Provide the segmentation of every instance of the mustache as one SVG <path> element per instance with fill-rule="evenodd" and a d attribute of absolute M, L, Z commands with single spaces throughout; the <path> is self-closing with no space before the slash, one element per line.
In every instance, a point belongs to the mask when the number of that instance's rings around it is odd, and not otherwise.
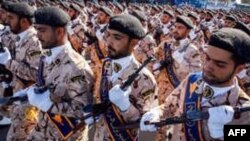
<path fill-rule="evenodd" d="M 109 50 L 114 51 L 116 50 L 111 46 L 109 45 L 107 46 Z"/>

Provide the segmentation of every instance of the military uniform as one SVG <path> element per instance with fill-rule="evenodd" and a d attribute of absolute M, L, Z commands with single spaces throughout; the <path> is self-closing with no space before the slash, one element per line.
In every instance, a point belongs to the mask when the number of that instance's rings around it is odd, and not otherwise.
<path fill-rule="evenodd" d="M 24 32 L 24 36 L 21 37 L 19 42 L 17 42 L 17 45 L 14 50 L 16 51 L 16 59 L 14 60 L 10 60 L 6 66 L 7 68 L 13 72 L 14 72 L 15 76 L 13 80 L 12 85 L 14 86 L 13 91 L 16 92 L 22 89 L 24 89 L 28 86 L 34 83 L 36 80 L 37 71 L 39 59 L 41 52 L 41 45 L 39 41 L 36 36 L 36 32 L 34 28 L 32 27 L 26 31 Z M 8 133 L 8 140 L 22 140 L 26 138 L 30 131 L 34 126 L 36 122 L 36 115 L 37 109 L 33 107 L 27 103 L 23 104 L 15 104 L 11 107 L 10 114 L 10 115 L 12 122 L 11 126 Z M 35 113 L 29 114 L 27 113 L 34 111 L 33 112 Z"/>
<path fill-rule="evenodd" d="M 64 140 L 83 140 L 83 141 L 87 140 L 87 126 L 80 124 L 80 120 L 83 116 L 82 108 L 86 105 L 92 103 L 92 97 L 91 92 L 93 81 L 93 75 L 89 66 L 82 56 L 74 51 L 68 40 L 64 40 L 64 42 L 55 47 L 51 47 L 46 54 L 48 54 L 40 58 L 37 81 L 36 85 L 31 87 L 26 91 L 28 98 L 30 104 L 36 107 L 40 110 L 38 116 L 37 123 L 27 139 L 32 141 L 51 140 L 59 141 Z M 58 8 L 54 7 L 45 7 L 36 11 L 35 16 L 36 24 L 39 24 L 57 27 L 65 27 L 69 21 L 69 16 L 65 12 Z M 67 36 L 65 32 L 64 36 Z"/>
<path fill-rule="evenodd" d="M 140 73 L 137 79 L 133 82 L 132 87 L 132 91 L 130 96 L 130 100 L 132 104 L 129 109 L 125 112 L 122 112 L 118 111 L 121 116 L 125 121 L 126 122 L 134 122 L 139 119 L 141 114 L 144 113 L 153 107 L 156 106 L 157 102 L 156 97 L 156 83 L 153 76 L 148 70 L 144 68 Z M 110 65 L 111 73 L 111 78 L 112 82 L 111 87 L 117 85 L 115 84 L 120 84 L 128 78 L 128 76 L 135 72 L 135 71 L 140 65 L 133 56 L 128 56 L 130 57 L 123 58 L 117 61 L 118 60 L 111 61 L 113 65 Z M 100 118 L 100 120 L 96 123 L 95 127 L 96 129 L 94 139 L 96 141 L 114 141 L 111 136 L 109 129 L 104 117 L 103 118 L 103 114 Z M 138 137 L 138 130 L 134 130 L 130 133 L 135 137 Z M 100 97 L 97 99 L 97 103 L 99 101 Z M 101 83 L 100 86 L 102 86 Z"/>
<path fill-rule="evenodd" d="M 159 120 L 177 116 L 180 117 L 184 114 L 200 111 L 208 112 L 209 117 L 205 118 L 203 117 L 201 121 L 188 121 L 181 124 L 170 125 L 166 125 L 167 140 L 184 141 L 189 139 L 194 140 L 224 140 L 223 127 L 227 124 L 238 124 L 242 125 L 250 123 L 250 121 L 246 118 L 249 114 L 249 112 L 241 113 L 241 116 L 235 117 L 235 107 L 246 107 L 250 105 L 250 97 L 241 89 L 235 76 L 228 80 L 231 84 L 221 83 L 221 86 L 209 84 L 203 79 L 206 72 L 199 72 L 197 73 L 192 73 L 186 77 L 178 87 L 168 96 L 163 104 L 143 115 L 140 126 L 143 131 L 153 131 L 157 130 L 155 125 L 145 125 L 145 121 L 153 122 L 152 121 L 158 122 Z M 213 33 L 209 41 L 209 47 L 217 48 L 229 52 L 236 56 L 239 60 L 240 65 L 244 64 L 250 60 L 249 56 L 250 48 L 249 36 L 241 31 L 230 28 L 225 28 Z M 230 41 L 230 46 L 225 47 Z M 206 63 L 210 63 L 208 59 Z M 222 84 L 228 84 L 225 86 Z"/>
<path fill-rule="evenodd" d="M 13 91 L 14 93 L 26 88 L 31 85 L 36 81 L 37 70 L 38 68 L 38 64 L 41 52 L 41 46 L 40 42 L 37 37 L 37 34 L 34 27 L 30 26 L 29 28 L 22 32 L 16 35 L 15 39 L 10 42 L 10 46 L 8 46 L 11 55 L 11 59 L 4 66 L 13 73 L 13 79 L 10 85 L 13 86 Z M 11 116 L 12 123 L 8 133 L 7 140 L 11 141 L 14 140 L 23 140 L 25 139 L 36 122 L 36 115 L 37 109 L 25 102 L 21 104 L 19 103 L 15 103 L 10 106 L 9 113 L 10 118 Z M 32 8 L 26 4 L 21 3 L 19 4 L 13 4 L 9 6 L 9 12 L 15 13 L 24 16 L 28 17 L 32 17 L 34 12 Z M 22 9 L 22 11 L 15 11 L 18 9 Z"/>
<path fill-rule="evenodd" d="M 77 18 L 70 22 L 68 26 L 68 30 L 70 38 L 70 40 L 73 46 L 77 52 L 82 53 L 82 52 L 87 46 L 88 45 L 84 42 L 86 37 L 85 38 L 84 32 L 88 31 L 87 30 L 87 29 L 86 25 L 83 24 L 79 16 L 78 18 Z"/>
<path fill-rule="evenodd" d="M 220 96 L 214 97 L 209 99 L 203 98 L 201 106 L 202 111 L 207 111 L 207 109 L 213 107 L 217 105 L 223 105 L 238 106 L 242 107 L 243 105 L 246 106 L 250 104 L 250 100 L 249 98 L 242 90 L 238 85 L 236 80 L 235 78 L 235 83 L 236 85 L 228 90 L 229 91 L 224 91 Z M 162 117 L 163 119 L 168 117 L 179 116 L 183 113 L 184 101 L 185 94 L 188 89 L 187 88 L 187 82 L 189 77 L 187 77 L 179 86 L 179 87 L 172 92 L 167 98 L 164 103 L 161 107 L 159 111 L 159 112 L 163 112 L 162 113 L 161 119 Z M 181 141 L 185 139 L 184 124 L 178 124 L 180 125 L 175 125 L 167 126 L 167 131 L 166 129 L 167 135 L 167 140 Z M 202 134 L 204 135 L 204 139 L 207 140 L 214 140 L 210 136 L 207 125 L 207 120 L 202 121 Z M 233 120 L 230 124 L 249 124 L 250 121 L 246 119 L 247 114 L 243 114 L 241 118 L 237 120 Z M 204 84 L 203 82 L 199 82 L 195 88 L 197 90 L 202 87 L 202 89 Z"/>
<path fill-rule="evenodd" d="M 47 113 L 59 114 L 70 117 L 78 118 L 82 118 L 83 114 L 81 111 L 82 107 L 83 106 L 91 103 L 91 99 L 92 95 L 90 93 L 92 87 L 93 81 L 93 75 L 91 70 L 86 61 L 78 54 L 72 49 L 69 43 L 68 43 L 59 47 L 52 49 L 52 57 L 47 57 L 43 71 L 44 75 L 45 85 L 51 85 L 50 93 L 50 97 L 53 104 Z M 38 122 L 35 127 L 32 131 L 27 140 L 34 140 L 38 141 L 45 140 L 58 140 L 58 141 L 63 139 L 52 121 L 47 115 L 46 112 L 40 111 L 38 117 Z M 84 127 L 75 132 L 68 138 L 65 140 L 87 140 L 86 132 L 87 128 Z"/>
<path fill-rule="evenodd" d="M 96 100 L 97 103 L 102 102 L 109 101 L 112 105 L 106 109 L 105 113 L 101 114 L 94 125 L 95 127 L 94 141 L 104 141 L 127 140 L 134 140 L 138 139 L 139 131 L 135 129 L 136 130 L 114 130 L 115 126 L 125 125 L 126 123 L 133 122 L 137 121 L 140 117 L 142 113 L 144 113 L 153 107 L 157 105 L 157 88 L 156 83 L 152 74 L 145 68 L 140 71 L 137 77 L 133 80 L 131 85 L 127 86 L 128 88 L 124 90 L 121 86 L 128 78 L 132 74 L 138 69 L 141 65 L 135 58 L 131 53 L 126 56 L 115 59 L 106 58 L 103 62 L 101 75 L 101 81 L 98 82 L 100 87 L 98 88 L 99 92 L 99 96 Z M 124 14 L 112 17 L 109 23 L 109 27 L 110 31 L 113 30 L 123 33 L 127 35 L 132 39 L 137 39 L 139 40 L 145 37 L 145 33 L 141 24 L 140 25 L 140 21 L 133 16 Z M 113 38 L 107 37 L 107 44 L 111 43 L 112 39 Z"/>
<path fill-rule="evenodd" d="M 247 95 L 250 96 L 250 78 L 249 74 L 250 76 L 249 72 L 250 74 L 249 69 L 249 64 L 247 64 L 245 69 L 237 75 L 239 80 L 239 83 L 241 87 L 244 91 L 244 93 L 245 91 Z"/>
<path fill-rule="evenodd" d="M 142 39 L 134 49 L 133 53 L 136 59 L 141 63 L 142 63 L 151 56 L 155 56 L 155 51 L 156 45 L 155 41 L 152 36 L 148 35 L 143 39 Z M 150 63 L 147 67 L 152 73 L 152 67 L 153 63 Z"/>

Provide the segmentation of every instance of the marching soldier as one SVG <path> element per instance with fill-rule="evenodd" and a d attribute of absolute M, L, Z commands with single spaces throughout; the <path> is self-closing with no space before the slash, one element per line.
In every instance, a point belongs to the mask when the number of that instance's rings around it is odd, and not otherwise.
<path fill-rule="evenodd" d="M 155 125 L 145 125 L 145 121 L 154 122 L 160 121 L 158 119 L 176 116 L 180 116 L 183 114 L 196 111 L 207 111 L 209 115 L 208 120 L 197 121 L 193 122 L 187 122 L 177 125 L 169 125 L 167 131 L 169 135 L 168 140 L 175 140 L 173 141 L 194 139 L 195 140 L 224 140 L 223 129 L 224 125 L 229 124 L 249 124 L 249 112 L 243 113 L 239 117 L 234 116 L 235 111 L 234 106 L 250 106 L 250 99 L 243 90 L 239 87 L 238 82 L 235 76 L 245 67 L 244 64 L 250 61 L 249 55 L 250 51 L 250 40 L 249 36 L 240 30 L 229 28 L 225 28 L 213 33 L 209 41 L 202 73 L 194 73 L 189 75 L 166 99 L 164 103 L 160 106 L 143 115 L 140 125 L 141 130 L 148 131 L 155 131 L 156 129 Z"/>
<path fill-rule="evenodd" d="M 198 18 L 197 14 L 193 12 L 189 12 L 191 13 L 188 13 L 188 17 L 191 19 L 194 26 L 192 30 L 190 31 L 189 38 L 195 46 L 199 48 L 200 51 L 204 50 L 203 49 L 204 44 L 205 44 L 204 40 L 204 36 L 202 31 L 199 26 L 197 22 Z"/>
<path fill-rule="evenodd" d="M 192 43 L 188 38 L 190 31 L 193 27 L 192 21 L 187 17 L 183 16 L 178 16 L 176 20 L 175 27 L 172 34 L 173 37 L 170 38 L 162 42 L 156 51 L 156 56 L 159 61 L 155 64 L 153 70 L 159 85 L 159 94 L 158 96 L 161 102 L 159 103 L 162 103 L 167 96 L 167 95 L 171 93 L 172 91 L 179 83 L 182 80 L 191 72 L 199 71 L 201 67 L 200 54 L 198 48 L 192 44 Z"/>
<path fill-rule="evenodd" d="M 157 49 L 155 54 L 158 60 L 154 65 L 153 69 L 157 82 L 159 89 L 158 98 L 161 105 L 168 96 L 179 84 L 190 72 L 195 72 L 201 70 L 201 60 L 200 53 L 198 49 L 192 42 L 188 37 L 190 31 L 193 27 L 192 21 L 187 17 L 182 16 L 178 16 L 176 20 L 175 27 L 173 31 L 171 39 L 165 40 Z M 165 134 L 165 128 L 159 132 L 157 139 L 164 140 L 168 135 Z"/>
<path fill-rule="evenodd" d="M 34 13 L 34 9 L 26 3 L 13 3 L 8 6 L 8 23 L 10 27 L 11 32 L 16 35 L 16 38 L 10 42 L 10 44 L 5 51 L 6 52 L 10 51 L 9 56 L 5 58 L 7 59 L 4 64 L 6 69 L 12 72 L 13 77 L 12 81 L 5 81 L 4 85 L 5 89 L 12 88 L 14 93 L 19 91 L 31 85 L 35 82 L 36 78 L 39 59 L 41 52 L 41 45 L 37 37 L 36 31 L 32 25 L 32 18 Z M 11 118 L 12 122 L 11 126 L 8 133 L 7 140 L 11 141 L 16 140 L 22 140 L 26 139 L 27 135 L 34 126 L 36 122 L 36 117 L 37 109 L 27 103 L 21 104 L 15 104 L 11 105 L 8 113 Z M 12 93 L 10 93 L 6 96 L 12 96 Z"/>
<path fill-rule="evenodd" d="M 161 18 L 161 28 L 163 32 L 164 35 L 170 34 L 169 33 L 171 29 L 172 25 L 171 21 L 174 16 L 172 12 L 170 11 L 168 11 L 164 10 L 162 15 Z"/>
<path fill-rule="evenodd" d="M 236 21 L 237 21 L 235 17 L 231 15 L 232 16 L 226 16 L 224 20 L 224 27 L 232 28 L 236 25 Z"/>
<path fill-rule="evenodd" d="M 88 129 L 86 125 L 82 125 L 77 121 L 83 117 L 82 107 L 92 102 L 92 96 L 91 91 L 93 80 L 92 72 L 86 61 L 77 53 L 72 48 L 67 37 L 67 25 L 70 20 L 68 15 L 61 9 L 54 7 L 45 7 L 37 10 L 35 13 L 35 25 L 38 32 L 38 37 L 41 42 L 43 49 L 47 50 L 46 55 L 41 57 L 38 72 L 38 76 L 36 85 L 31 86 L 26 91 L 29 103 L 39 109 L 38 121 L 35 127 L 29 135 L 27 140 L 34 141 L 57 140 L 55 141 L 63 140 L 74 141 L 78 140 L 87 141 L 87 133 Z"/>
<path fill-rule="evenodd" d="M 138 120 L 143 113 L 152 108 L 156 104 L 155 101 L 156 83 L 153 76 L 147 69 L 143 68 L 132 84 L 132 85 L 127 88 L 123 91 L 120 87 L 123 82 L 140 67 L 140 63 L 136 60 L 132 54 L 132 51 L 134 47 L 138 42 L 141 39 L 146 35 L 139 21 L 134 17 L 130 15 L 119 15 L 111 18 L 107 31 L 106 38 L 106 42 L 108 50 L 108 57 L 103 62 L 101 81 L 96 83 L 100 83 L 100 89 L 99 97 L 95 100 L 98 102 L 111 101 L 112 105 L 107 110 L 100 118 L 95 125 L 96 129 L 94 139 L 96 141 L 136 140 L 138 136 L 138 130 L 114 130 L 115 126 L 118 126 L 126 124 L 126 122 L 133 122 Z"/>
<path fill-rule="evenodd" d="M 77 52 L 81 54 L 83 51 L 87 46 L 87 44 L 84 44 L 84 39 L 85 37 L 84 32 L 87 31 L 87 28 L 81 20 L 80 18 L 81 12 L 81 8 L 77 5 L 73 3 L 72 3 L 69 8 L 68 13 L 71 18 L 71 20 L 69 24 L 68 23 L 68 28 L 69 38 L 73 47 Z"/>

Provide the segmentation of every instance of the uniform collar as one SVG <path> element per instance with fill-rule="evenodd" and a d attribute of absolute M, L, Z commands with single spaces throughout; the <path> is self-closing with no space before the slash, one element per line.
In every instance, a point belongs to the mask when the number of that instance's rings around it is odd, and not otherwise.
<path fill-rule="evenodd" d="M 113 83 L 116 79 L 117 81 L 117 79 L 123 71 L 124 70 L 127 68 L 134 59 L 134 56 L 133 55 L 129 55 L 129 56 L 118 59 L 116 59 L 112 60 L 112 71 L 113 69 L 112 73 L 111 80 Z"/>
<path fill-rule="evenodd" d="M 69 42 L 66 43 L 62 45 L 58 46 L 57 46 L 51 49 L 47 50 L 47 54 L 45 53 L 46 54 L 45 61 L 47 64 L 51 64 L 62 51 L 66 49 L 69 49 L 71 46 Z"/>
<path fill-rule="evenodd" d="M 35 32 L 34 28 L 32 27 L 30 27 L 24 31 L 20 33 L 16 36 L 16 46 L 18 46 L 23 39 L 31 32 Z"/>

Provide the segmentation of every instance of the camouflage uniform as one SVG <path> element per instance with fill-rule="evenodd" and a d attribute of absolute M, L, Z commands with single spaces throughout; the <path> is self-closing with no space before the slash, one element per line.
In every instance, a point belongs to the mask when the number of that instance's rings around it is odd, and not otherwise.
<path fill-rule="evenodd" d="M 13 82 L 12 80 L 13 91 L 16 92 L 27 87 L 32 84 L 36 81 L 37 71 L 40 56 L 41 52 L 41 44 L 36 36 L 36 32 L 34 28 L 30 26 L 30 28 L 18 35 L 17 36 L 18 41 L 15 41 L 15 46 L 10 46 L 14 48 L 10 49 L 12 55 L 12 59 L 8 62 L 6 66 L 14 75 Z M 21 104 L 17 103 L 13 104 L 10 108 L 10 115 L 12 122 L 11 126 L 8 133 L 7 140 L 9 141 L 18 140 L 23 141 L 27 136 L 36 123 L 37 109 L 26 102 Z"/>
<path fill-rule="evenodd" d="M 200 70 L 201 68 L 201 60 L 199 50 L 193 44 L 189 44 L 190 40 L 184 39 L 180 45 L 175 45 L 172 49 L 172 57 L 174 58 L 173 69 L 179 81 L 181 81 L 191 72 L 195 72 Z M 160 104 L 164 103 L 164 101 L 168 96 L 174 89 L 174 87 L 169 79 L 169 75 L 166 70 L 166 68 L 164 68 L 160 70 L 159 74 L 156 74 L 155 77 L 156 78 L 159 89 L 158 99 Z M 164 43 L 158 47 L 156 52 L 156 56 L 158 60 L 163 60 L 165 59 L 164 50 Z M 165 130 L 166 132 L 166 127 L 164 127 L 158 132 L 157 136 L 157 140 L 165 140 L 167 136 Z M 186 46 L 188 46 L 184 52 L 182 57 L 174 54 L 179 51 L 185 47 Z"/>
<path fill-rule="evenodd" d="M 52 58 L 47 57 L 44 66 L 43 70 L 43 74 L 45 82 L 45 86 L 49 86 L 50 94 L 50 98 L 53 104 L 47 113 L 60 114 L 69 117 L 82 118 L 83 116 L 82 108 L 83 106 L 91 103 L 93 99 L 92 98 L 91 92 L 93 81 L 93 75 L 91 70 L 86 61 L 78 54 L 74 51 L 69 43 L 56 48 L 60 50 L 56 54 L 52 51 Z M 28 137 L 28 140 L 37 141 L 46 141 L 50 140 L 57 141 L 65 140 L 72 141 L 78 140 L 87 141 L 87 125 L 81 128 L 72 134 L 69 138 L 65 139 L 62 138 L 58 130 L 46 114 L 45 112 L 40 111 L 38 117 L 38 121 L 34 129 Z"/>
<path fill-rule="evenodd" d="M 82 53 L 82 52 L 87 46 L 88 45 L 84 44 L 84 41 L 86 37 L 85 37 L 84 33 L 87 29 L 86 25 L 83 24 L 80 18 L 80 17 L 76 18 L 75 20 L 71 21 L 69 25 L 68 26 L 68 30 L 70 38 L 71 43 L 74 48 L 77 52 Z"/>
<path fill-rule="evenodd" d="M 234 83 L 236 84 L 228 90 L 222 93 L 222 95 L 218 96 L 213 95 L 213 98 L 207 99 L 203 97 L 202 99 L 201 106 L 202 111 L 207 111 L 208 109 L 209 108 L 222 105 L 239 106 L 239 107 L 248 106 L 250 105 L 250 99 L 243 91 L 239 86 L 237 81 L 235 77 Z M 183 112 L 184 103 L 184 99 L 186 94 L 187 83 L 189 76 L 167 97 L 164 103 L 159 107 L 159 111 L 157 111 L 161 113 L 161 118 L 164 119 L 170 117 L 176 116 L 180 116 Z M 177 125 L 173 125 L 167 126 L 167 140 L 178 141 L 185 141 L 186 136 L 185 138 L 184 128 L 183 124 L 179 124 Z M 249 118 L 246 118 L 249 116 L 249 112 L 246 112 L 241 115 L 240 119 L 232 119 L 234 120 L 228 124 L 238 124 L 242 125 L 250 123 Z M 203 120 L 202 123 L 202 133 L 204 137 L 204 140 L 215 140 L 210 135 L 207 124 L 207 120 Z M 200 91 L 203 92 L 204 85 L 204 81 L 198 81 L 200 80 L 196 81 L 194 85 L 195 87 L 189 89 L 196 91 L 197 94 L 200 94 Z"/>
<path fill-rule="evenodd" d="M 131 86 L 132 86 L 132 91 L 130 97 L 130 101 L 132 105 L 129 108 L 126 112 L 121 112 L 118 110 L 125 122 L 134 122 L 138 120 L 141 116 L 144 113 L 150 109 L 157 104 L 156 94 L 157 90 L 156 83 L 153 76 L 148 70 L 144 68 L 140 73 L 136 80 L 135 80 Z M 122 82 L 128 78 L 128 76 L 132 74 L 140 65 L 135 59 L 133 56 L 130 56 L 126 58 L 121 58 L 124 60 L 122 61 L 112 61 L 110 68 L 112 84 L 113 87 L 117 84 L 121 84 Z M 114 141 L 111 136 L 109 131 L 108 126 L 103 115 L 102 114 L 100 118 L 95 125 L 96 130 L 95 133 L 94 137 L 94 141 Z M 131 131 L 133 135 L 134 136 L 138 137 L 138 130 L 135 130 Z M 100 99 L 101 98 L 99 98 L 95 100 L 99 103 Z"/>
<path fill-rule="evenodd" d="M 250 96 L 250 67 L 248 63 L 245 68 L 242 72 L 237 75 L 239 79 L 239 83 L 241 87 L 248 96 Z"/>

